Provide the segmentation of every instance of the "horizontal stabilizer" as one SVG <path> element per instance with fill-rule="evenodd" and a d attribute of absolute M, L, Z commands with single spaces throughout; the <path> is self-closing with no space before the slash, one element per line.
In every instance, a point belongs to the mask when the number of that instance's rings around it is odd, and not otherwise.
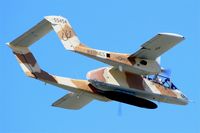
<path fill-rule="evenodd" d="M 41 21 L 29 30 L 11 42 L 8 44 L 11 46 L 29 47 L 32 44 L 44 36 L 52 30 L 54 29 L 52 27 L 50 22 L 45 19 L 44 19 Z"/>
<path fill-rule="evenodd" d="M 93 100 L 93 98 L 86 96 L 83 92 L 81 93 L 70 93 L 61 98 L 51 105 L 54 106 L 59 107 L 67 109 L 72 109 L 76 110 L 81 108 Z"/>

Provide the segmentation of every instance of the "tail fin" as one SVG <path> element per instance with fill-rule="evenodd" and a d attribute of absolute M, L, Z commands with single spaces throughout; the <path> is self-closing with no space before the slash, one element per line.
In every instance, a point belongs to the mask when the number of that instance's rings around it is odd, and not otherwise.
<path fill-rule="evenodd" d="M 37 75 L 37 74 L 43 72 L 37 63 L 37 62 L 35 58 L 31 52 L 30 51 L 28 47 L 41 38 L 52 30 L 52 27 L 50 23 L 45 19 L 44 19 L 41 21 L 29 30 L 11 42 L 9 43 L 7 43 L 12 50 L 16 57 L 22 69 L 25 73 L 28 76 L 34 78 L 38 78 Z"/>
<path fill-rule="evenodd" d="M 38 78 L 38 76 L 37 75 L 42 72 L 42 71 L 33 55 L 29 50 L 28 48 L 24 47 L 19 47 L 9 46 L 12 48 L 13 52 L 15 55 L 20 66 L 26 75 L 33 78 Z"/>
<path fill-rule="evenodd" d="M 34 57 L 31 52 L 30 52 L 28 47 L 44 36 L 48 33 L 54 29 L 58 35 L 66 49 L 73 50 L 76 46 L 80 44 L 80 42 L 78 38 L 75 34 L 69 23 L 66 18 L 59 16 L 46 16 L 45 18 L 29 30 L 11 42 L 7 43 L 12 50 L 16 57 L 22 69 L 28 77 L 29 76 L 35 78 L 41 78 L 41 75 L 37 75 L 43 73 L 45 76 L 50 78 L 47 73 L 42 70 L 37 63 L 36 59 Z"/>
<path fill-rule="evenodd" d="M 8 44 L 11 46 L 29 47 L 32 44 L 54 29 L 58 36 L 61 41 L 66 49 L 70 50 L 74 50 L 75 47 L 81 44 L 78 38 L 72 28 L 67 19 L 63 17 L 59 16 L 46 16 L 44 19 L 35 26 L 16 39 L 10 43 Z"/>
<path fill-rule="evenodd" d="M 8 44 L 10 48 L 12 48 L 14 54 L 15 54 L 18 61 L 22 69 L 26 74 L 28 76 L 37 78 L 35 74 L 34 76 L 34 73 L 38 73 L 42 71 L 41 70 L 34 57 L 30 51 L 29 51 L 28 47 L 47 34 L 54 29 L 66 49 L 70 50 L 74 50 L 75 47 L 81 44 L 78 38 L 66 18 L 59 16 L 46 16 L 45 18 L 29 30 L 16 39 L 9 43 L 6 44 Z"/>
<path fill-rule="evenodd" d="M 62 43 L 66 49 L 70 50 L 74 50 L 76 46 L 80 45 L 80 42 L 77 36 L 73 30 L 67 19 L 63 17 L 59 16 L 46 16 L 45 19 L 50 22 L 53 28 L 57 34 Z"/>

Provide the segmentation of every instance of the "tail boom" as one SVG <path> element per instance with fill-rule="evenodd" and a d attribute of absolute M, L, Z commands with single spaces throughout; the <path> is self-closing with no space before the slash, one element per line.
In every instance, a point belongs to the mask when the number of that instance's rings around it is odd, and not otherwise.
<path fill-rule="evenodd" d="M 96 93 L 96 88 L 91 85 L 87 80 L 80 80 L 69 78 L 62 77 L 50 74 L 39 67 L 39 66 L 34 56 L 28 48 L 29 47 L 22 47 L 14 46 L 10 46 L 10 47 L 13 51 L 14 55 L 15 55 L 18 62 L 20 66 L 24 72 L 27 76 L 53 85 L 67 90 L 72 92 L 77 93 L 83 92 L 87 94 L 89 96 L 102 101 L 108 101 L 108 99 L 104 97 L 97 94 Z"/>
<path fill-rule="evenodd" d="M 30 46 L 53 29 L 57 30 L 55 29 L 58 28 L 54 26 L 56 23 L 49 22 L 48 17 L 47 17 L 35 26 L 17 38 L 11 42 L 6 44 L 12 49 L 14 55 L 15 55 L 18 62 L 24 73 L 29 77 L 34 78 L 41 81 L 57 86 L 75 93 L 78 93 L 83 92 L 89 96 L 95 99 L 97 99 L 103 101 L 108 101 L 108 99 L 103 96 L 96 94 L 95 90 L 96 88 L 91 85 L 87 80 L 81 80 L 69 78 L 62 77 L 50 74 L 42 69 L 40 67 L 31 51 L 29 50 L 29 46 Z M 57 34 L 61 36 L 61 33 Z"/>
<path fill-rule="evenodd" d="M 66 49 L 70 50 L 74 50 L 76 46 L 80 45 L 80 41 L 77 36 L 73 29 L 72 28 L 70 24 L 66 18 L 59 16 L 46 16 L 45 19 L 51 23 L 53 28 L 57 34 L 62 43 Z"/>

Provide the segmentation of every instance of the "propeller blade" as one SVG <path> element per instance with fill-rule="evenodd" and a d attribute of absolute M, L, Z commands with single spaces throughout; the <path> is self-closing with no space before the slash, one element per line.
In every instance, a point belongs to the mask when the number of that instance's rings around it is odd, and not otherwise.
<path fill-rule="evenodd" d="M 118 107 L 118 116 L 121 116 L 122 114 L 122 107 L 121 102 L 119 102 Z"/>
<path fill-rule="evenodd" d="M 160 65 L 161 63 L 161 56 L 160 56 L 156 58 L 157 63 Z"/>
<path fill-rule="evenodd" d="M 160 72 L 168 77 L 172 76 L 171 75 L 171 69 L 166 69 L 162 68 L 161 70 L 162 71 Z"/>

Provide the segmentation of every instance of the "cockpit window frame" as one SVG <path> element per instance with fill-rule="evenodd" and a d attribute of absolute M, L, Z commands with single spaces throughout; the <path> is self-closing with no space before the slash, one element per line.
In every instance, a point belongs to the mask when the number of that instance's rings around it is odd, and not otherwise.
<path fill-rule="evenodd" d="M 146 76 L 145 78 L 153 82 L 161 85 L 165 87 L 166 88 L 173 90 L 178 90 L 178 89 L 173 83 L 170 79 L 171 78 L 161 75 L 148 75 L 150 76 Z"/>

